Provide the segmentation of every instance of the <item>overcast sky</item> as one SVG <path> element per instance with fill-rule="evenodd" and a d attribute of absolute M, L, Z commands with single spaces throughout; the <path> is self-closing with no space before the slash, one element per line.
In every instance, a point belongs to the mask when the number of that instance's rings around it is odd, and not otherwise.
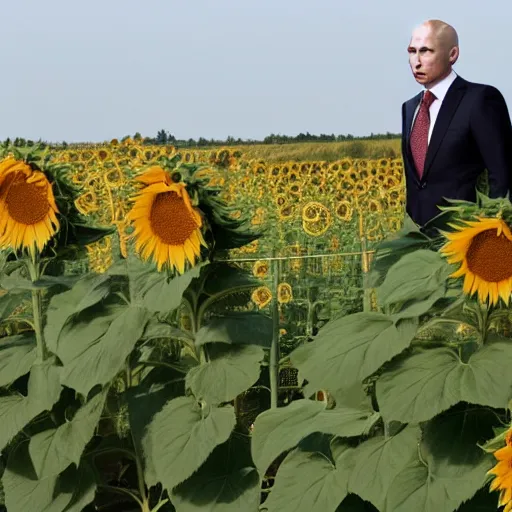
<path fill-rule="evenodd" d="M 406 50 L 412 27 L 426 19 L 439 18 L 453 25 L 460 35 L 460 56 L 454 70 L 465 79 L 496 85 L 512 105 L 511 40 L 512 1 L 508 0 L 431 0 L 422 3 L 405 0 L 179 0 L 1 0 L 0 139 L 19 137 L 57 142 L 102 141 L 139 132 L 144 136 L 154 136 L 162 128 L 180 138 L 225 138 L 260 139 L 271 133 L 295 135 L 301 132 L 363 135 L 401 131 L 400 104 L 420 90 L 409 70 Z"/>

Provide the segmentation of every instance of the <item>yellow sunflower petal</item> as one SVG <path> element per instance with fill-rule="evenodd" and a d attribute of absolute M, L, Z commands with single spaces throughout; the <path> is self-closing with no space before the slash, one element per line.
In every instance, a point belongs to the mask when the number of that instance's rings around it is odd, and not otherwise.
<path fill-rule="evenodd" d="M 455 278 L 464 277 L 463 293 L 470 295 L 477 293 L 479 301 L 493 305 L 497 304 L 500 298 L 508 304 L 512 290 L 512 231 L 503 219 L 479 217 L 475 220 L 464 221 L 464 225 L 449 224 L 455 231 L 449 233 L 443 232 L 447 241 L 440 250 L 448 263 L 453 264 L 460 263 L 460 267 L 449 276 Z"/>
<path fill-rule="evenodd" d="M 57 210 L 53 194 L 52 187 L 43 172 L 33 170 L 27 163 L 8 158 L 0 162 L 0 237 L 2 246 L 12 248 L 13 250 L 24 249 L 33 254 L 37 251 L 42 251 L 47 243 L 56 233 L 60 226 L 56 216 Z"/>
<path fill-rule="evenodd" d="M 161 171 L 154 168 L 149 172 L 144 174 L 147 186 L 140 190 L 127 217 L 134 227 L 135 248 L 142 258 L 146 260 L 153 259 L 160 271 L 166 263 L 171 270 L 175 269 L 180 273 L 185 272 L 186 260 L 193 266 L 200 255 L 200 243 L 204 240 L 201 232 L 202 222 L 200 214 L 193 206 L 184 183 L 173 183 L 169 180 L 163 181 Z"/>

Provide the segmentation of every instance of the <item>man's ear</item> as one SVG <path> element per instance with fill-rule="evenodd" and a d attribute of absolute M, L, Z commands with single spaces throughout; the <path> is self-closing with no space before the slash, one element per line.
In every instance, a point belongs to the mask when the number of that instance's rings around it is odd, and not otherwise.
<path fill-rule="evenodd" d="M 458 59 L 459 55 L 459 48 L 456 46 L 452 48 L 449 55 L 449 60 L 451 65 L 454 65 Z"/>

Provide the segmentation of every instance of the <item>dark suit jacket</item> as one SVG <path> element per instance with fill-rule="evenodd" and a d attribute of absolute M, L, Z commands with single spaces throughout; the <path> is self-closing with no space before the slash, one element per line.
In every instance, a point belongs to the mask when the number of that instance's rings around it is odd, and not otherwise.
<path fill-rule="evenodd" d="M 490 197 L 505 197 L 512 187 L 512 128 L 508 110 L 502 94 L 493 86 L 468 82 L 458 76 L 447 91 L 436 120 L 428 148 L 423 176 L 419 181 L 410 149 L 409 136 L 415 110 L 422 97 L 423 91 L 402 105 L 402 152 L 406 183 L 406 211 L 415 223 L 421 226 L 441 212 L 436 206 L 448 204 L 442 198 L 461 199 L 474 202 L 476 198 L 475 189 L 478 177 L 484 170 L 488 169 Z"/>

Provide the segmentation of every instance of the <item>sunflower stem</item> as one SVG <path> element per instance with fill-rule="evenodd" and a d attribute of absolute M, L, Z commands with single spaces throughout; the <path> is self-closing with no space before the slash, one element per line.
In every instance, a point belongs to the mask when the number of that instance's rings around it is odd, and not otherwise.
<path fill-rule="evenodd" d="M 37 289 L 32 289 L 31 291 L 33 312 L 33 325 L 36 337 L 37 355 L 37 360 L 42 363 L 46 358 L 46 349 L 43 332 L 41 297 L 41 290 Z M 35 251 L 31 256 L 31 258 L 28 262 L 28 268 L 31 280 L 34 284 L 40 277 L 40 264 L 38 255 Z"/>
<path fill-rule="evenodd" d="M 270 349 L 269 360 L 269 375 L 271 395 L 271 409 L 278 408 L 279 365 L 280 354 L 279 339 L 279 326 L 280 322 L 279 313 L 278 293 L 279 277 L 279 262 L 275 259 L 271 261 L 273 278 L 272 301 L 272 309 L 271 309 L 273 324 L 273 335 Z"/>

